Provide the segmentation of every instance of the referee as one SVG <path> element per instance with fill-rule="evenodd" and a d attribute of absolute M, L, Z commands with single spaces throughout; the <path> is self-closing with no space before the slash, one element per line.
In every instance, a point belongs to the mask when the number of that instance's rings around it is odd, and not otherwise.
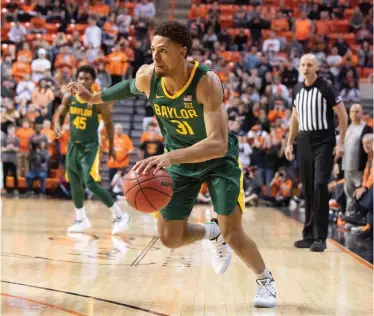
<path fill-rule="evenodd" d="M 297 84 L 293 89 L 292 98 L 293 108 L 289 135 L 285 155 L 288 160 L 293 160 L 293 141 L 298 133 L 297 143 L 298 159 L 305 200 L 305 220 L 302 234 L 304 239 L 294 242 L 295 248 L 309 248 L 313 251 L 322 252 L 326 249 L 326 241 L 328 230 L 329 202 L 328 183 L 332 172 L 334 159 L 333 155 L 335 154 L 335 159 L 342 157 L 344 150 L 344 138 L 347 127 L 347 115 L 345 107 L 340 97 L 335 92 L 331 84 L 317 76 L 318 64 L 316 57 L 311 54 L 305 54 L 300 61 L 300 71 L 304 78 L 304 82 Z M 336 145 L 334 118 L 334 111 L 338 117 L 340 135 L 338 144 Z"/>

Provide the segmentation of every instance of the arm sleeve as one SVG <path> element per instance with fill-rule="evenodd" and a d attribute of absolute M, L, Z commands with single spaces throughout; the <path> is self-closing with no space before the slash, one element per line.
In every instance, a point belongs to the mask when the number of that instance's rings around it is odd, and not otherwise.
<path fill-rule="evenodd" d="M 109 102 L 118 100 L 122 100 L 126 99 L 140 95 L 144 95 L 144 93 L 140 92 L 136 87 L 135 83 L 135 79 L 128 79 L 130 80 L 126 80 L 122 81 L 111 87 L 102 91 L 101 93 L 101 97 L 104 102 Z"/>
<path fill-rule="evenodd" d="M 331 84 L 329 84 L 325 87 L 327 87 L 326 94 L 326 99 L 329 107 L 330 106 L 332 108 L 342 102 L 342 97 L 338 94 L 337 94 L 335 90 Z"/>

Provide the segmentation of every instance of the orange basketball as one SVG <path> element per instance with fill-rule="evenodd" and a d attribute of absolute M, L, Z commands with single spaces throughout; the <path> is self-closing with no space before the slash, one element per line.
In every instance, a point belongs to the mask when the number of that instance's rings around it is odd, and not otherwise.
<path fill-rule="evenodd" d="M 146 213 L 151 213 L 159 211 L 165 207 L 170 201 L 173 194 L 173 182 L 167 171 L 161 170 L 154 174 L 153 175 L 153 170 L 147 174 L 138 174 L 137 172 L 131 171 L 125 175 L 123 189 L 124 195 L 129 205 L 139 211 Z"/>

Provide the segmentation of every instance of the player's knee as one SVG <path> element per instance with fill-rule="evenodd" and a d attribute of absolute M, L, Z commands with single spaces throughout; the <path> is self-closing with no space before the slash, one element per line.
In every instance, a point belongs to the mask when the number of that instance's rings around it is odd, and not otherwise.
<path fill-rule="evenodd" d="M 90 181 L 86 181 L 85 184 L 86 188 L 93 192 L 95 192 L 96 189 L 98 185 L 95 181 L 88 180 Z"/>
<path fill-rule="evenodd" d="M 183 241 L 183 236 L 180 232 L 176 232 L 165 230 L 161 232 L 159 232 L 159 234 L 160 240 L 163 245 L 168 248 L 177 248 L 181 246 Z"/>
<path fill-rule="evenodd" d="M 233 246 L 235 246 L 241 243 L 242 237 L 242 232 L 237 230 L 228 228 L 223 230 L 221 228 L 221 233 L 226 243 L 227 243 L 234 248 L 237 248 Z"/>

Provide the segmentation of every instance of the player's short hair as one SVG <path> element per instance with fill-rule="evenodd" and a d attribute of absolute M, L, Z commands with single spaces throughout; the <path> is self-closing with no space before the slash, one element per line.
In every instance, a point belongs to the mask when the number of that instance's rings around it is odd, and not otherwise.
<path fill-rule="evenodd" d="M 192 40 L 190 32 L 187 26 L 178 22 L 174 21 L 164 21 L 157 25 L 155 29 L 154 35 L 158 35 L 164 37 L 166 37 L 173 41 L 178 43 L 187 48 L 187 53 L 186 58 L 189 53 L 191 49 L 192 45 Z"/>
<path fill-rule="evenodd" d="M 76 77 L 78 77 L 81 72 L 89 73 L 92 77 L 94 81 L 96 78 L 96 73 L 94 69 L 90 66 L 85 65 L 80 67 L 77 70 Z"/>

